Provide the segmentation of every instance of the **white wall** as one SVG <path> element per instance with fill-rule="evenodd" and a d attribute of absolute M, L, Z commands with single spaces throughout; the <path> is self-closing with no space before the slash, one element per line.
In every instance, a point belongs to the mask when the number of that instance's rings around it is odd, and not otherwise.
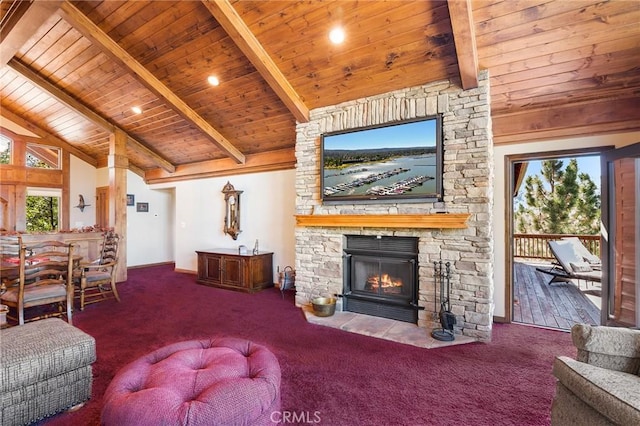
<path fill-rule="evenodd" d="M 96 168 L 72 155 L 70 155 L 70 213 L 69 228 L 80 228 L 84 226 L 92 226 L 96 224 L 96 212 L 95 201 L 97 182 Z M 86 204 L 91 204 L 81 212 L 79 208 L 73 207 L 78 205 L 79 197 L 80 193 L 82 195 Z"/>
<path fill-rule="evenodd" d="M 519 154 L 540 153 L 554 151 L 611 146 L 622 147 L 640 141 L 640 131 L 631 133 L 615 134 L 585 137 L 510 145 L 499 145 L 494 148 L 494 167 L 495 171 L 494 188 L 494 204 L 493 225 L 495 240 L 494 257 L 495 261 L 494 276 L 494 301 L 495 305 L 494 316 L 503 318 L 506 314 L 506 304 L 511 302 L 506 301 L 507 247 L 506 234 L 507 208 L 506 202 L 512 198 L 506 196 L 505 168 L 506 169 L 506 156 Z"/>
<path fill-rule="evenodd" d="M 237 248 L 240 244 L 252 249 L 257 238 L 260 250 L 274 252 L 274 280 L 277 267 L 294 266 L 295 190 L 295 170 L 281 171 L 213 178 L 154 185 L 153 188 L 161 188 L 173 185 L 175 189 L 175 261 L 177 270 L 197 271 L 197 259 L 196 250 L 216 248 Z M 243 190 L 240 200 L 241 232 L 236 240 L 223 233 L 224 214 L 225 207 L 222 189 L 229 180 L 236 190 Z"/>
<path fill-rule="evenodd" d="M 274 281 L 277 266 L 294 266 L 295 192 L 295 170 L 241 175 L 158 184 L 149 186 L 136 174 L 129 172 L 127 176 L 127 193 L 135 195 L 135 202 L 149 202 L 149 213 L 136 212 L 135 206 L 127 207 L 127 266 L 134 266 L 173 261 L 177 269 L 196 272 L 197 268 L 196 250 L 212 248 L 237 248 L 241 243 L 251 249 L 258 238 L 260 251 L 270 251 L 274 253 Z M 228 180 L 239 190 L 244 191 L 241 196 L 241 233 L 235 241 L 223 232 L 224 212 L 224 197 L 221 191 Z M 103 168 L 96 171 L 97 186 L 109 185 L 108 169 Z"/>
<path fill-rule="evenodd" d="M 127 206 L 127 263 L 128 267 L 151 264 L 169 262 L 175 259 L 174 245 L 175 215 L 175 194 L 172 188 L 155 190 L 147 185 L 141 177 L 129 171 L 127 177 L 127 194 L 133 194 L 135 198 L 135 206 Z M 139 202 L 148 203 L 148 212 L 137 212 L 137 206 Z"/>
<path fill-rule="evenodd" d="M 149 187 L 139 175 L 127 171 L 127 194 L 133 194 L 136 202 L 147 202 L 149 206 L 149 212 L 136 212 L 136 205 L 127 207 L 127 267 L 169 262 L 174 261 L 175 197 L 174 191 L 170 188 L 161 190 L 155 190 Z M 97 186 L 109 186 L 108 168 L 101 168 L 96 171 L 97 181 Z"/>

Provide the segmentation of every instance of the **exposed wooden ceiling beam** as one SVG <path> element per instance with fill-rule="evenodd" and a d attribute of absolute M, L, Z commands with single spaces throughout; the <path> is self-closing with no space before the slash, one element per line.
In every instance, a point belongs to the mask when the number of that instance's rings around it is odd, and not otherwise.
<path fill-rule="evenodd" d="M 12 58 L 7 65 L 19 74 L 66 106 L 107 131 L 113 134 L 116 130 L 120 130 L 128 136 L 128 145 L 135 150 L 147 157 L 158 166 L 170 173 L 175 172 L 175 166 L 163 157 L 129 135 L 123 130 L 109 121 L 75 98 L 62 89 L 53 84 L 15 58 Z"/>
<path fill-rule="evenodd" d="M 16 11 L 15 19 L 10 19 L 2 29 L 0 45 L 0 66 L 6 65 L 9 61 L 27 41 L 42 24 L 57 11 L 62 1 L 38 1 L 36 2 L 21 2 Z M 27 6 L 29 8 L 24 10 Z"/>
<path fill-rule="evenodd" d="M 111 132 L 115 132 L 115 126 L 63 90 L 58 87 L 47 80 L 17 59 L 13 58 L 6 64 L 12 69 L 31 83 L 51 96 L 69 108 L 73 110 L 95 124 L 101 127 L 105 130 Z"/>
<path fill-rule="evenodd" d="M 141 64 L 113 40 L 93 22 L 68 1 L 64 1 L 60 7 L 61 16 L 84 36 L 97 46 L 106 54 L 127 70 L 142 84 L 149 90 L 162 99 L 182 117 L 206 134 L 209 139 L 220 149 L 238 163 L 244 163 L 246 157 L 238 149 L 178 96 L 174 93 Z"/>
<path fill-rule="evenodd" d="M 247 26 L 228 0 L 202 0 L 202 2 L 239 48 L 254 66 L 289 110 L 299 122 L 309 122 L 309 110 L 300 97 Z"/>
<path fill-rule="evenodd" d="M 143 179 L 145 178 L 145 171 L 140 168 L 134 165 L 130 162 L 129 161 L 128 168 L 128 169 L 134 173 L 139 176 Z"/>
<path fill-rule="evenodd" d="M 42 140 L 40 143 L 53 145 L 64 149 L 80 159 L 95 167 L 97 166 L 98 162 L 95 158 L 85 153 L 61 139 L 53 135 L 37 126 L 11 111 L 4 106 L 1 110 L 1 116 L 39 136 Z"/>
<path fill-rule="evenodd" d="M 290 149 L 283 149 L 262 153 L 252 154 L 248 154 L 246 163 L 240 166 L 235 164 L 229 159 L 224 159 L 212 160 L 182 165 L 179 165 L 175 173 L 170 175 L 160 169 L 149 170 L 145 174 L 145 180 L 146 184 L 161 183 L 232 175 L 294 169 L 296 164 L 295 151 Z"/>
<path fill-rule="evenodd" d="M 170 173 L 174 173 L 176 169 L 176 166 L 165 159 L 158 154 L 154 151 L 146 146 L 132 138 L 128 134 L 128 139 L 127 144 L 132 147 L 135 151 L 150 159 L 157 165 L 164 170 Z"/>
<path fill-rule="evenodd" d="M 8 3 L 8 8 L 2 8 L 3 16 L 0 17 L 0 40 L 4 40 L 13 29 L 20 21 L 31 5 L 30 1 L 17 0 L 12 3 Z"/>
<path fill-rule="evenodd" d="M 478 57 L 476 45 L 474 25 L 472 14 L 471 0 L 447 0 L 451 24 L 453 33 L 458 65 L 463 89 L 470 89 L 478 87 Z"/>

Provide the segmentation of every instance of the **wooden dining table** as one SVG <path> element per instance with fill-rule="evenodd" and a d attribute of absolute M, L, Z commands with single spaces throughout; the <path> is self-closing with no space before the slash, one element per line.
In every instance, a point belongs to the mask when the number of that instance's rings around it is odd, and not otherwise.
<path fill-rule="evenodd" d="M 19 258 L 15 257 L 6 257 L 4 258 L 0 258 L 0 282 L 4 284 L 5 283 L 17 279 L 19 276 Z M 83 256 L 79 255 L 73 255 L 73 268 L 76 269 L 80 266 Z"/>

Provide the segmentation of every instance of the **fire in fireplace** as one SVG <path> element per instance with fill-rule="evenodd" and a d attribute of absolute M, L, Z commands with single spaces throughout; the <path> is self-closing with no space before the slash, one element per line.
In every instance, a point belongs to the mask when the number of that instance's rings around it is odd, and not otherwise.
<path fill-rule="evenodd" d="M 347 235 L 344 250 L 343 310 L 416 323 L 418 307 L 417 274 L 418 238 L 411 237 Z"/>
<path fill-rule="evenodd" d="M 367 289 L 375 292 L 380 290 L 384 293 L 389 294 L 397 294 L 401 293 L 403 287 L 403 283 L 401 279 L 396 278 L 392 277 L 385 273 L 381 275 L 374 274 L 369 276 L 366 287 Z"/>

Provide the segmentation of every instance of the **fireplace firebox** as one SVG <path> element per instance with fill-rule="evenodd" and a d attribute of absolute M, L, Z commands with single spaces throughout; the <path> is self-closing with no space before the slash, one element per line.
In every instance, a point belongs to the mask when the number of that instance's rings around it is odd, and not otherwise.
<path fill-rule="evenodd" d="M 417 324 L 418 298 L 417 280 L 418 262 L 418 238 L 411 237 L 346 235 L 345 247 L 343 251 L 344 270 L 343 285 L 343 310 L 393 319 Z"/>

